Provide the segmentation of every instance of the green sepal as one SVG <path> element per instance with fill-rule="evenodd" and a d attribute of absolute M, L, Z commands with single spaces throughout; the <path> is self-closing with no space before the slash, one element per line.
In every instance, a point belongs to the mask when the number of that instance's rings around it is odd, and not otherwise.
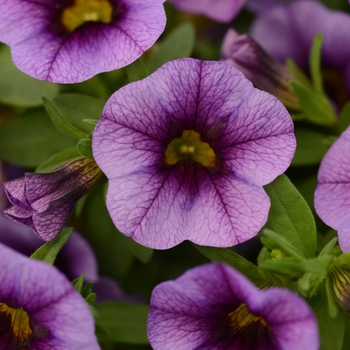
<path fill-rule="evenodd" d="M 212 247 L 195 245 L 195 246 L 199 251 L 201 253 L 211 261 L 217 261 L 224 262 L 233 267 L 242 273 L 257 285 L 262 285 L 268 281 L 258 272 L 258 267 L 247 260 L 233 251 L 229 249 L 225 248 L 216 248 Z"/>
<path fill-rule="evenodd" d="M 299 99 L 305 118 L 312 123 L 324 126 L 333 126 L 336 124 L 337 118 L 331 104 L 325 95 L 311 91 L 296 82 L 290 82 L 295 92 Z"/>
<path fill-rule="evenodd" d="M 138 59 L 126 67 L 125 68 L 127 73 L 128 79 L 130 83 L 136 81 L 146 78 L 148 74 L 146 68 L 140 59 Z"/>
<path fill-rule="evenodd" d="M 305 87 L 310 90 L 312 90 L 312 85 L 309 79 L 306 74 L 302 71 L 294 61 L 294 60 L 289 58 L 289 59 L 286 60 L 286 65 L 287 67 L 292 73 L 296 78 L 296 80 L 302 84 Z"/>
<path fill-rule="evenodd" d="M 50 242 L 45 243 L 34 252 L 30 257 L 30 258 L 43 261 L 49 264 L 53 264 L 59 252 L 68 240 L 72 234 L 75 228 L 65 228 Z"/>
<path fill-rule="evenodd" d="M 328 275 L 326 277 L 326 286 L 325 284 L 326 290 L 326 294 L 327 298 L 329 315 L 333 318 L 337 316 L 339 311 L 339 307 L 335 299 L 332 284 L 332 280 L 328 273 Z"/>
<path fill-rule="evenodd" d="M 92 142 L 90 138 L 83 138 L 85 139 L 80 139 L 77 144 L 76 149 L 79 153 L 81 155 L 91 159 L 94 160 L 93 154 L 92 151 Z"/>
<path fill-rule="evenodd" d="M 95 322 L 106 331 L 110 340 L 118 342 L 133 344 L 149 344 L 146 331 L 147 327 L 147 320 L 149 309 L 148 305 L 125 302 L 118 301 L 114 302 L 106 302 L 96 305 L 96 308 L 100 315 L 100 318 Z"/>
<path fill-rule="evenodd" d="M 81 294 L 82 288 L 83 288 L 84 278 L 84 274 L 81 275 L 81 276 L 75 279 L 71 282 L 78 293 Z"/>
<path fill-rule="evenodd" d="M 266 260 L 259 264 L 259 267 L 263 269 L 287 275 L 292 277 L 297 276 L 301 276 L 303 273 L 303 269 L 301 265 L 302 259 L 298 258 L 283 258 L 281 259 L 274 259 Z"/>
<path fill-rule="evenodd" d="M 83 122 L 88 125 L 94 127 L 97 125 L 98 121 L 97 119 L 83 119 Z"/>
<path fill-rule="evenodd" d="M 323 94 L 323 84 L 321 72 L 321 54 L 322 44 L 323 38 L 321 33 L 317 33 L 314 38 L 310 52 L 309 58 L 309 62 L 311 77 L 313 84 L 314 91 L 317 93 Z"/>
<path fill-rule="evenodd" d="M 281 175 L 268 185 L 264 186 L 265 190 L 269 196 L 271 201 L 271 206 L 268 219 L 267 226 L 280 236 L 284 237 L 295 250 L 300 252 L 307 257 L 314 257 L 316 248 L 316 227 L 315 220 L 311 211 L 305 200 L 302 196 L 285 175 Z"/>
<path fill-rule="evenodd" d="M 335 261 L 334 263 L 338 266 L 341 266 L 347 269 L 348 270 L 350 270 L 350 252 L 346 252 L 346 253 L 341 254 Z"/>
<path fill-rule="evenodd" d="M 36 169 L 35 172 L 43 173 L 44 172 L 49 172 L 55 169 L 56 168 L 60 165 L 66 162 L 76 158 L 79 157 L 79 153 L 77 151 L 76 147 L 74 147 L 61 151 L 54 155 L 44 162 L 39 165 Z"/>
<path fill-rule="evenodd" d="M 169 61 L 177 59 L 191 56 L 194 47 L 195 41 L 195 27 L 190 22 L 181 24 L 171 31 L 169 35 L 168 35 L 154 46 L 154 53 L 151 57 L 147 63 L 147 70 L 151 73 L 158 69 L 162 65 Z"/>
<path fill-rule="evenodd" d="M 319 257 L 323 256 L 330 255 L 338 241 L 338 238 L 336 237 L 334 237 L 324 246 L 319 255 Z"/>

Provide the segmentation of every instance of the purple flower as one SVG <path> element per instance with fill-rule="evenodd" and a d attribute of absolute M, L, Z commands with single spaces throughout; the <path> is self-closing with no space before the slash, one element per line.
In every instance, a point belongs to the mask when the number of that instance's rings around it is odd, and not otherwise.
<path fill-rule="evenodd" d="M 317 2 L 309 0 L 303 0 L 274 6 L 257 18 L 252 27 L 252 37 L 270 54 L 282 63 L 288 58 L 293 58 L 301 68 L 306 71 L 308 70 L 308 60 L 309 54 L 314 37 L 320 31 L 323 36 L 323 43 L 321 55 L 322 73 L 326 90 L 333 101 L 340 107 L 347 102 L 350 92 L 350 15 L 339 11 L 333 11 L 327 8 L 323 5 Z"/>
<path fill-rule="evenodd" d="M 316 212 L 325 223 L 338 231 L 339 244 L 342 250 L 347 252 L 350 251 L 350 127 L 348 127 L 335 142 L 328 151 L 321 162 L 318 175 L 318 184 L 315 193 L 314 199 Z"/>
<path fill-rule="evenodd" d="M 107 101 L 102 117 L 94 130 L 93 139 L 93 151 L 96 161 L 109 180 L 107 196 L 107 205 L 111 218 L 121 232 L 143 245 L 158 249 L 170 248 L 187 239 L 201 245 L 222 246 L 231 246 L 247 240 L 256 234 L 266 222 L 270 204 L 269 199 L 262 186 L 272 181 L 289 166 L 295 150 L 295 143 L 292 120 L 283 106 L 275 97 L 254 88 L 241 72 L 226 64 L 219 62 L 209 62 L 192 59 L 180 59 L 166 64 L 146 79 L 127 85 L 119 90 Z"/>
<path fill-rule="evenodd" d="M 310 308 L 305 301 L 291 291 L 276 287 L 263 290 L 257 289 L 247 278 L 228 266 L 220 263 L 211 263 L 191 269 L 175 280 L 162 283 L 153 290 L 150 311 L 148 319 L 148 337 L 154 350 L 168 350 L 173 349 L 190 350 L 195 349 L 210 350 L 235 349 L 278 350 L 319 350 L 319 339 L 316 320 Z"/>
<path fill-rule="evenodd" d="M 21 349 L 36 350 L 57 349 L 76 350 L 80 349 L 89 350 L 100 349 L 94 331 L 94 320 L 85 301 L 75 290 L 69 281 L 54 267 L 38 261 L 27 258 L 0 244 L 0 349 Z"/>
<path fill-rule="evenodd" d="M 222 61 L 237 68 L 258 88 L 274 95 L 286 106 L 295 110 L 300 110 L 301 107 L 298 99 L 294 92 L 290 82 L 297 80 L 287 68 L 267 54 L 249 35 L 238 35 L 233 29 L 229 29 L 227 32 L 223 42 L 221 51 Z"/>
<path fill-rule="evenodd" d="M 74 1 L 68 0 L 12 0 L 10 5 L 7 0 L 0 0 L 0 40 L 10 46 L 14 63 L 22 71 L 38 79 L 61 83 L 75 83 L 83 81 L 99 73 L 121 68 L 133 62 L 150 48 L 164 30 L 166 19 L 163 6 L 164 0 L 78 0 Z"/>
<path fill-rule="evenodd" d="M 228 22 L 232 20 L 240 10 L 246 1 L 247 0 L 169 0 L 175 7 L 183 11 L 196 14 L 201 14 L 220 22 Z"/>
<path fill-rule="evenodd" d="M 32 228 L 39 237 L 45 241 L 50 241 L 57 235 L 66 223 L 77 200 L 91 189 L 100 177 L 101 173 L 95 162 L 87 158 L 78 158 L 61 166 L 51 173 L 28 173 L 22 178 L 10 181 L 4 184 L 6 193 L 13 206 L 3 211 L 7 216 L 21 224 Z"/>

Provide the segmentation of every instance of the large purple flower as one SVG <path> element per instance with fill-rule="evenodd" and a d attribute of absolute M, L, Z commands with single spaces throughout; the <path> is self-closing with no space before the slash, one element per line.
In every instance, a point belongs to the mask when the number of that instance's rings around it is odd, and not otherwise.
<path fill-rule="evenodd" d="M 183 11 L 196 14 L 201 14 L 220 22 L 228 22 L 232 20 L 240 10 L 246 1 L 247 0 L 169 0 L 173 5 Z"/>
<path fill-rule="evenodd" d="M 325 86 L 328 94 L 340 107 L 347 101 L 350 94 L 350 15 L 339 11 L 332 11 L 320 3 L 310 0 L 302 0 L 274 6 L 257 18 L 252 27 L 252 35 L 262 46 L 266 51 L 282 62 L 289 58 L 293 58 L 301 68 L 307 71 L 309 54 L 314 37 L 320 31 L 323 36 L 323 43 L 321 55 L 322 70 Z"/>
<path fill-rule="evenodd" d="M 49 173 L 26 173 L 24 177 L 4 183 L 5 190 L 8 197 L 13 206 L 3 211 L 8 217 L 21 224 L 30 227 L 39 237 L 45 241 L 51 241 L 59 233 L 66 223 L 77 200 L 90 190 L 95 184 L 100 177 L 101 173 L 95 162 L 88 158 L 82 157 L 68 162 Z"/>
<path fill-rule="evenodd" d="M 342 250 L 347 252 L 350 251 L 350 127 L 348 127 L 331 147 L 326 154 L 323 159 L 320 166 L 318 176 L 318 183 L 315 194 L 315 208 L 317 213 L 326 224 L 338 231 L 339 243 Z"/>
<path fill-rule="evenodd" d="M 61 349 L 72 350 L 96 350 L 100 348 L 94 333 L 94 321 L 86 302 L 75 290 L 69 281 L 54 267 L 38 261 L 27 258 L 0 244 L 0 345 L 0 349 L 57 350 Z"/>
<path fill-rule="evenodd" d="M 272 181 L 289 166 L 295 150 L 295 140 L 291 118 L 283 106 L 275 97 L 256 89 L 237 69 L 220 62 L 209 62 L 192 59 L 181 59 L 166 64 L 146 79 L 127 85 L 116 92 L 108 101 L 93 134 L 93 151 L 96 161 L 109 180 L 107 207 L 114 223 L 120 231 L 143 245 L 159 249 L 169 248 L 187 239 L 202 245 L 221 246 L 231 246 L 242 242 L 257 234 L 267 219 L 270 201 L 262 186 Z"/>
<path fill-rule="evenodd" d="M 164 0 L 23 0 L 0 0 L 0 40 L 10 46 L 14 63 L 22 71 L 38 79 L 62 83 L 75 83 L 80 82 L 102 72 L 114 70 L 130 64 L 150 48 L 164 30 L 166 20 L 163 5 Z"/>
<path fill-rule="evenodd" d="M 211 263 L 190 270 L 175 280 L 162 283 L 153 290 L 151 301 L 151 307 L 148 319 L 148 337 L 154 350 L 170 350 L 174 349 L 189 350 L 196 349 L 209 350 L 220 350 L 225 349 L 236 350 L 243 349 L 266 350 L 319 350 L 319 340 L 316 320 L 310 308 L 305 301 L 291 291 L 276 287 L 263 290 L 259 290 L 244 276 L 226 265 L 218 263 Z"/>

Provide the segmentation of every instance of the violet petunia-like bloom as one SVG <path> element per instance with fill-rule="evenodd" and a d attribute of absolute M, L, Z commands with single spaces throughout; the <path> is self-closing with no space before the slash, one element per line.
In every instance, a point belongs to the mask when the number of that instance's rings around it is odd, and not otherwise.
<path fill-rule="evenodd" d="M 228 22 L 232 20 L 237 14 L 243 6 L 246 0 L 169 0 L 170 3 L 175 7 L 183 11 L 191 13 L 204 15 L 217 21 L 222 22 Z"/>
<path fill-rule="evenodd" d="M 333 144 L 324 157 L 321 163 L 318 175 L 318 184 L 315 193 L 314 199 L 316 212 L 326 224 L 338 231 L 338 241 L 343 252 L 350 252 L 350 127 L 348 127 Z"/>
<path fill-rule="evenodd" d="M 99 179 L 101 173 L 95 162 L 88 158 L 82 157 L 66 163 L 50 173 L 26 173 L 23 178 L 17 179 L 4 183 L 5 190 L 8 197 L 13 206 L 5 210 L 4 213 L 13 220 L 23 225 L 30 227 L 39 237 L 45 241 L 52 241 L 64 226 L 70 215 L 76 201 L 91 189 Z"/>
<path fill-rule="evenodd" d="M 269 11 L 264 12 L 253 22 L 251 33 L 253 38 L 270 54 L 282 63 L 288 58 L 292 58 L 304 71 L 308 71 L 308 58 L 314 37 L 319 31 L 323 36 L 323 42 L 321 56 L 322 73 L 326 91 L 329 96 L 337 105 L 341 107 L 348 101 L 350 94 L 350 15 L 344 12 L 331 10 L 327 8 L 322 4 L 318 2 L 310 0 L 301 0 L 285 4 L 277 5 L 269 8 Z"/>
<path fill-rule="evenodd" d="M 191 350 L 196 349 L 209 350 L 220 350 L 224 349 L 237 350 L 245 349 L 264 350 L 319 350 L 319 338 L 316 320 L 311 309 L 303 299 L 291 291 L 277 287 L 260 290 L 253 285 L 247 278 L 228 266 L 221 263 L 210 263 L 189 270 L 176 280 L 164 282 L 157 286 L 152 292 L 150 312 L 148 318 L 148 335 L 151 346 L 155 350 Z"/>
<path fill-rule="evenodd" d="M 133 62 L 154 44 L 165 28 L 166 19 L 163 4 L 165 0 L 40 0 L 33 1 L 26 0 L 0 0 L 0 40 L 11 47 L 12 57 L 15 65 L 25 73 L 38 79 L 61 83 L 76 83 L 86 80 L 99 73 L 119 69 Z"/>
<path fill-rule="evenodd" d="M 154 73 L 143 80 L 132 83 L 118 90 L 107 102 L 100 120 L 95 128 L 92 141 L 94 158 L 109 180 L 106 203 L 109 213 L 117 228 L 123 233 L 144 246 L 159 249 L 168 249 L 187 239 L 198 244 L 222 247 L 235 245 L 255 236 L 266 222 L 270 205 L 270 201 L 262 186 L 272 181 L 289 166 L 295 150 L 295 140 L 292 121 L 287 111 L 275 97 L 254 88 L 241 72 L 225 63 L 190 59 L 181 59 L 167 63 Z"/>
<path fill-rule="evenodd" d="M 85 301 L 76 291 L 69 281 L 54 267 L 39 261 L 30 259 L 0 244 L 0 345 L 0 349 L 57 350 L 63 349 L 70 350 L 100 350 L 94 331 L 94 320 Z"/>

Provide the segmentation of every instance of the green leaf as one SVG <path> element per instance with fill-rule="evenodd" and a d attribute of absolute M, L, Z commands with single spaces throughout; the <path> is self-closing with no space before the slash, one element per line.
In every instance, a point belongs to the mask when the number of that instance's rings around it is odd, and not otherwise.
<path fill-rule="evenodd" d="M 148 344 L 147 331 L 146 333 L 147 325 L 147 319 L 150 306 L 141 304 L 122 302 L 107 302 L 96 305 L 96 309 L 97 309 L 101 317 L 97 320 L 97 324 L 107 331 L 110 340 L 132 344 Z"/>
<path fill-rule="evenodd" d="M 164 39 L 160 42 L 158 48 L 155 52 L 151 57 L 147 63 L 147 68 L 148 72 L 152 73 L 165 63 L 169 61 L 190 56 L 193 50 L 195 42 L 195 30 L 194 26 L 190 23 L 183 23 L 177 27 Z"/>
<path fill-rule="evenodd" d="M 312 90 L 312 86 L 310 81 L 306 74 L 302 71 L 292 59 L 287 59 L 286 64 L 287 67 L 292 73 L 296 78 L 296 81 L 300 82 L 301 84 L 309 90 Z"/>
<path fill-rule="evenodd" d="M 263 261 L 259 266 L 260 268 L 269 270 L 275 272 L 285 274 L 291 276 L 299 276 L 303 274 L 303 270 L 301 266 L 301 263 L 302 259 L 296 258 L 285 258 L 281 259 L 272 259 Z"/>
<path fill-rule="evenodd" d="M 338 242 L 338 238 L 336 237 L 334 237 L 324 246 L 319 255 L 320 257 L 322 256 L 326 256 L 330 254 L 334 248 L 337 242 Z"/>
<path fill-rule="evenodd" d="M 339 120 L 339 131 L 340 133 L 346 130 L 350 124 L 350 102 L 347 102 L 342 109 L 340 113 Z"/>
<path fill-rule="evenodd" d="M 303 113 L 309 122 L 324 126 L 332 126 L 336 124 L 337 118 L 334 111 L 332 106 L 326 96 L 318 93 L 312 92 L 295 82 L 290 82 L 295 92 L 299 99 L 300 103 L 302 107 Z"/>
<path fill-rule="evenodd" d="M 201 253 L 211 261 L 217 261 L 224 262 L 230 265 L 243 274 L 257 285 L 261 285 L 266 283 L 266 278 L 262 277 L 258 270 L 257 266 L 253 264 L 241 256 L 229 249 L 222 248 L 218 248 L 202 246 L 194 245 L 199 251 Z"/>
<path fill-rule="evenodd" d="M 137 81 L 143 79 L 148 76 L 147 71 L 144 65 L 140 59 L 138 59 L 131 64 L 126 67 L 126 70 L 128 77 L 129 82 L 132 82 Z"/>
<path fill-rule="evenodd" d="M 72 137 L 64 135 L 57 130 L 43 108 L 37 108 L 29 111 L 23 114 L 11 122 L 0 128 L 0 158 L 5 161 L 29 168 L 35 168 L 52 156 L 59 152 L 68 148 L 75 147 L 76 143 L 76 139 Z"/>
<path fill-rule="evenodd" d="M 296 152 L 292 161 L 292 166 L 318 165 L 322 159 L 329 148 L 327 141 L 327 135 L 323 132 L 317 130 L 310 127 L 296 127 L 294 132 L 296 137 L 297 143 L 297 147 Z"/>
<path fill-rule="evenodd" d="M 84 281 L 84 275 L 82 274 L 81 276 L 73 280 L 72 283 L 77 292 L 80 294 L 82 290 Z"/>
<path fill-rule="evenodd" d="M 79 141 L 76 148 L 79 153 L 81 155 L 91 159 L 94 160 L 94 158 L 92 152 L 92 143 L 91 139 L 87 138 L 86 138 L 79 140 Z"/>
<path fill-rule="evenodd" d="M 67 242 L 74 230 L 74 228 L 68 228 L 64 229 L 57 235 L 53 241 L 49 242 L 46 243 L 36 250 L 31 256 L 32 259 L 40 260 L 50 264 L 53 264 L 57 256 L 57 255 L 64 245 Z"/>
<path fill-rule="evenodd" d="M 102 342 L 108 339 L 108 334 L 107 332 L 101 325 L 97 324 L 95 326 L 95 333 L 97 338 L 99 342 Z"/>
<path fill-rule="evenodd" d="M 75 127 L 66 119 L 64 115 L 51 100 L 44 96 L 42 99 L 44 107 L 45 108 L 53 123 L 57 128 L 60 131 L 65 134 L 73 136 L 77 138 L 82 138 L 86 137 L 86 134 Z"/>
<path fill-rule="evenodd" d="M 129 239 L 128 242 L 128 246 L 130 250 L 134 255 L 137 258 L 142 262 L 146 264 L 147 263 L 151 260 L 153 256 L 154 250 L 143 246 L 131 239 Z"/>
<path fill-rule="evenodd" d="M 321 350 L 338 350 L 342 349 L 343 340 L 345 331 L 345 323 L 344 317 L 346 316 L 344 310 L 339 310 L 338 315 L 334 318 L 330 317 L 328 310 L 328 301 L 324 285 L 315 296 L 310 300 L 310 304 L 317 318 L 321 340 Z"/>
<path fill-rule="evenodd" d="M 52 171 L 60 165 L 68 161 L 76 158 L 79 157 L 79 153 L 77 151 L 76 147 L 74 147 L 62 151 L 54 155 L 47 160 L 42 163 L 37 167 L 35 171 L 39 173 Z"/>
<path fill-rule="evenodd" d="M 305 200 L 285 175 L 281 175 L 268 185 L 264 187 L 271 200 L 271 206 L 268 221 L 268 225 L 273 231 L 282 236 L 297 250 L 301 252 L 307 257 L 314 257 L 316 248 L 316 227 L 314 218 L 310 209 Z"/>
<path fill-rule="evenodd" d="M 314 92 L 322 94 L 323 92 L 323 85 L 321 71 L 321 55 L 322 43 L 323 39 L 321 33 L 317 33 L 314 38 L 309 57 L 309 63 L 312 81 L 313 82 Z"/>
<path fill-rule="evenodd" d="M 10 53 L 10 48 L 6 46 L 2 46 L 0 50 L 0 102 L 10 105 L 22 107 L 31 107 L 40 106 L 42 96 L 45 95 L 52 99 L 59 91 L 59 86 L 53 83 L 39 80 L 31 77 L 18 70 L 13 64 Z"/>

